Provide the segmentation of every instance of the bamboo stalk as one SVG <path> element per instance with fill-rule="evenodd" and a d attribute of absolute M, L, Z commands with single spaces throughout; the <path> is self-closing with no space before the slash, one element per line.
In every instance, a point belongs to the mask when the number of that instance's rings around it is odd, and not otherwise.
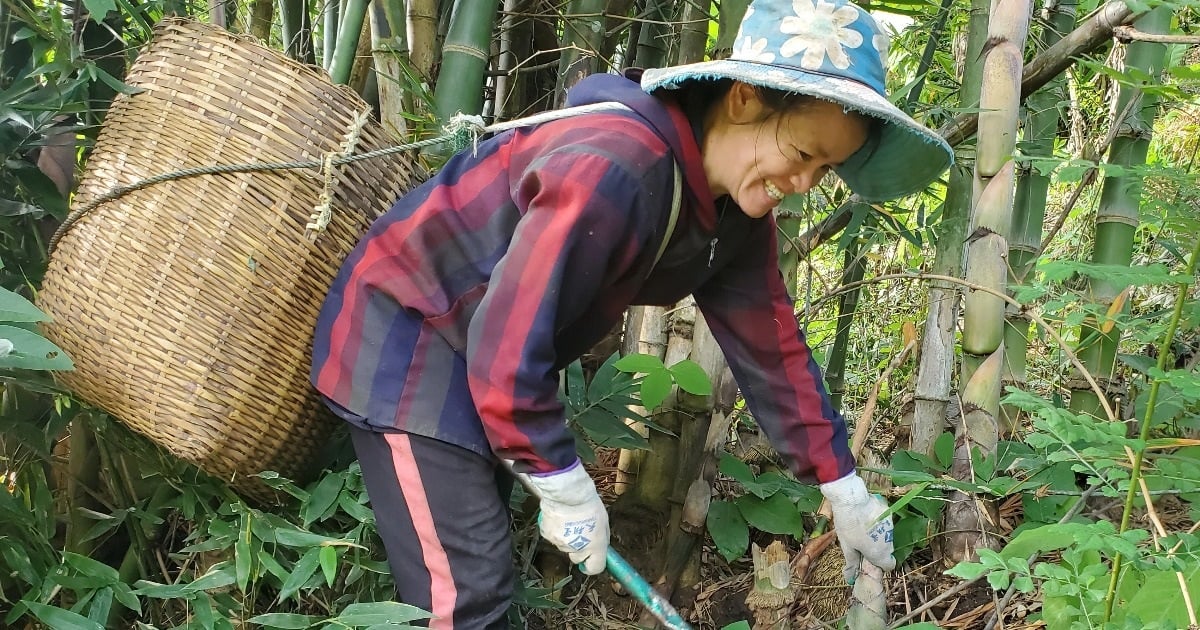
<path fill-rule="evenodd" d="M 1129 168 L 1145 164 L 1149 148 L 1158 99 L 1132 86 L 1122 85 L 1111 108 L 1114 113 L 1113 128 L 1118 129 L 1111 145 L 1108 162 L 1124 168 L 1114 173 L 1105 173 L 1095 224 L 1095 239 L 1091 258 L 1093 263 L 1126 266 L 1131 264 L 1141 201 L 1141 176 Z M 1110 380 L 1115 376 L 1117 348 L 1122 331 L 1116 327 L 1106 329 L 1099 319 L 1092 317 L 1080 329 L 1079 338 L 1085 340 L 1079 353 L 1091 373 Z M 1166 45 L 1150 42 L 1136 42 L 1129 45 L 1125 66 L 1138 69 L 1153 77 L 1161 72 L 1166 56 Z M 1124 283 L 1103 278 L 1089 278 L 1088 287 L 1097 310 L 1108 310 L 1126 287 Z M 1138 25 L 1148 32 L 1166 32 L 1170 27 L 1171 11 L 1164 9 L 1155 9 L 1139 20 Z M 1090 393 L 1081 388 L 1078 393 L 1072 392 L 1070 408 L 1077 413 L 1099 416 L 1099 403 Z M 1116 117 L 1115 112 L 1125 112 L 1129 115 Z"/>
<path fill-rule="evenodd" d="M 333 59 L 329 67 L 331 79 L 335 84 L 347 84 L 350 79 L 364 24 L 369 0 L 348 0 L 340 23 L 333 53 Z"/>
<path fill-rule="evenodd" d="M 1020 286 L 1037 261 L 1046 211 L 1050 178 L 1028 164 L 1019 169 L 1014 201 L 1013 228 L 1010 232 L 1008 259 L 1010 286 Z M 1027 98 L 1024 144 L 1026 154 L 1051 157 L 1061 117 L 1057 105 L 1062 88 L 1062 79 L 1056 79 Z M 1005 328 L 1006 366 L 1003 382 L 1021 387 L 1026 383 L 1030 320 L 1020 311 L 1010 310 Z M 1050 47 L 1075 25 L 1076 0 L 1063 0 L 1044 4 L 1043 24 L 1037 44 L 1040 50 Z M 1016 407 L 1004 405 L 1001 410 L 1002 429 L 1006 435 L 1015 435 L 1021 425 L 1022 411 Z"/>
<path fill-rule="evenodd" d="M 1123 0 L 1112 0 L 1101 7 L 1088 17 L 1072 32 L 1027 64 L 1022 71 L 1021 96 L 1025 96 L 1040 88 L 1071 66 L 1079 55 L 1095 49 L 1110 39 L 1114 28 L 1134 16 L 1136 12 Z M 952 147 L 975 134 L 978 123 L 977 113 L 962 114 L 939 128 L 939 132 Z"/>
<path fill-rule="evenodd" d="M 604 23 L 603 16 L 606 0 L 572 0 L 568 6 L 568 15 L 563 18 L 563 32 L 560 44 L 563 51 L 560 57 L 559 75 L 556 86 L 555 102 L 560 107 L 566 103 L 566 92 L 582 78 L 597 72 L 604 40 Z"/>
<path fill-rule="evenodd" d="M 491 46 L 491 35 L 500 0 L 455 0 L 443 53 L 440 74 L 453 80 L 437 81 L 434 94 L 434 110 L 438 120 L 444 122 L 457 113 L 478 114 L 482 111 L 483 99 L 484 74 L 489 61 Z"/>
<path fill-rule="evenodd" d="M 433 84 L 433 69 L 438 51 L 437 40 L 438 15 L 437 10 L 438 0 L 406 0 L 406 12 L 411 58 L 415 70 L 423 81 Z"/>
<path fill-rule="evenodd" d="M 960 309 L 959 294 L 948 285 L 936 282 L 930 285 L 926 321 L 921 340 L 921 359 L 917 369 L 910 445 L 914 450 L 931 455 L 936 440 L 944 431 L 956 361 L 954 347 Z M 963 268 L 965 243 L 968 230 L 972 193 L 973 156 L 967 153 L 957 155 L 957 162 L 950 170 L 940 235 L 936 242 L 933 272 L 946 276 L 960 276 Z M 983 52 L 987 37 L 989 14 L 989 0 L 971 0 L 967 30 L 967 42 L 959 96 L 963 107 L 971 108 L 979 105 L 984 65 L 976 62 Z"/>

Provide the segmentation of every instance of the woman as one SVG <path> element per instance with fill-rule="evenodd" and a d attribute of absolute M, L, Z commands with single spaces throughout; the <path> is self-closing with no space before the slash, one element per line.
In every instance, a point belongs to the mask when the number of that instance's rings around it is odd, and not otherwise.
<path fill-rule="evenodd" d="M 610 331 L 630 304 L 671 304 L 691 293 L 724 352 L 756 419 L 798 478 L 817 481 L 831 502 L 851 581 L 862 557 L 889 571 L 893 566 L 890 519 L 876 520 L 887 506 L 867 491 L 848 452 L 845 424 L 828 402 L 821 375 L 801 335 L 776 262 L 774 208 L 786 195 L 807 193 L 831 169 L 867 200 L 891 198 L 921 189 L 948 167 L 953 155 L 943 140 L 893 107 L 884 95 L 882 59 L 887 43 L 867 13 L 843 0 L 758 0 L 747 11 L 731 59 L 644 72 L 588 77 L 568 94 L 572 105 L 615 101 L 625 106 L 502 133 L 451 159 L 433 179 L 401 198 L 373 227 L 347 259 L 322 309 L 314 345 L 313 383 L 336 412 L 352 424 L 353 439 L 401 600 L 433 612 L 431 628 L 504 628 L 513 582 L 506 497 L 511 483 L 500 460 L 511 460 L 542 496 L 540 532 L 590 574 L 602 572 L 609 537 L 606 510 L 578 459 L 557 394 L 557 373 Z"/>

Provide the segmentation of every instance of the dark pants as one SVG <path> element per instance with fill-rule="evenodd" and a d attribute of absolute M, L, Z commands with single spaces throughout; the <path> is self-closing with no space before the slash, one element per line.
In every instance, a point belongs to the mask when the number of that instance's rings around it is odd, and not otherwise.
<path fill-rule="evenodd" d="M 470 630 L 507 628 L 506 614 L 513 594 L 514 574 L 507 501 L 513 482 L 501 465 L 466 449 L 415 434 L 371 432 L 351 426 L 352 437 L 379 531 L 383 540 L 400 601 L 432 612 L 429 628 Z"/>

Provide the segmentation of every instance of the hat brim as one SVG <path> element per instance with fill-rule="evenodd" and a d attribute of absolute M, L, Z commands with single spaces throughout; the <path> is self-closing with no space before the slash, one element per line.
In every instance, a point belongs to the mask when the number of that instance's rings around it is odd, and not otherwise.
<path fill-rule="evenodd" d="M 953 150 L 939 134 L 917 122 L 867 85 L 843 78 L 729 59 L 645 70 L 641 79 L 641 88 L 649 93 L 659 89 L 678 89 L 689 81 L 731 79 L 759 86 L 808 95 L 838 103 L 847 109 L 880 119 L 883 123 L 877 143 L 869 143 L 835 171 L 857 195 L 869 201 L 880 201 L 904 196 L 922 190 L 941 175 L 953 162 Z"/>

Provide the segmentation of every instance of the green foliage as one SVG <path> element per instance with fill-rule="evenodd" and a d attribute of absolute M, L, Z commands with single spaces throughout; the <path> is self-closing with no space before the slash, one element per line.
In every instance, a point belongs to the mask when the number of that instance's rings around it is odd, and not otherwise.
<path fill-rule="evenodd" d="M 965 579 L 986 575 L 990 585 L 1000 591 L 1011 587 L 1028 594 L 1040 585 L 1044 598 L 1043 620 L 1052 628 L 1101 627 L 1112 564 L 1120 559 L 1124 568 L 1117 595 L 1136 606 L 1123 605 L 1110 620 L 1114 627 L 1181 627 L 1187 623 L 1180 586 L 1156 589 L 1154 596 L 1141 595 L 1147 583 L 1156 584 L 1182 570 L 1191 590 L 1200 566 L 1190 549 L 1195 547 L 1195 537 L 1186 533 L 1175 538 L 1180 548 L 1175 550 L 1161 541 L 1150 545 L 1151 534 L 1142 528 L 1119 531 L 1111 521 L 1066 517 L 1079 500 L 1079 479 L 1098 494 L 1117 498 L 1129 489 L 1127 449 L 1140 450 L 1148 445 L 1127 436 L 1125 425 L 1097 420 L 1093 416 L 1075 414 L 1037 396 L 1011 388 L 1004 402 L 1030 412 L 1033 429 L 1022 443 L 1002 444 L 998 468 L 1008 472 L 1018 483 L 1009 490 L 1021 492 L 1027 518 L 1001 552 L 979 550 L 979 562 L 959 564 L 947 573 Z M 1200 468 L 1191 449 L 1181 449 L 1154 457 L 1146 478 L 1153 490 L 1175 492 L 1188 503 L 1200 497 L 1190 494 L 1200 482 Z"/>
<path fill-rule="evenodd" d="M 665 366 L 661 359 L 653 355 L 635 353 L 623 357 L 615 363 L 614 367 L 626 373 L 643 375 L 641 383 L 640 395 L 642 403 L 647 409 L 655 409 L 666 400 L 673 384 L 692 395 L 705 396 L 711 394 L 712 387 L 707 375 L 698 364 L 690 360 L 683 360 L 669 367 Z"/>
<path fill-rule="evenodd" d="M 565 405 L 569 425 L 580 439 L 575 440 L 582 461 L 590 463 L 595 461 L 595 446 L 634 449 L 648 449 L 648 440 L 631 425 L 639 424 L 669 434 L 674 435 L 634 409 L 644 404 L 645 391 L 649 388 L 655 393 L 662 384 L 655 380 L 647 385 L 648 378 L 636 378 L 630 373 L 643 363 L 635 358 L 632 365 L 614 353 L 596 371 L 589 381 L 585 377 L 581 362 L 577 360 L 566 369 L 561 381 L 560 398 Z M 669 389 L 672 372 L 665 369 L 651 373 L 667 380 L 665 386 Z M 630 355 L 635 357 L 647 355 Z"/>
<path fill-rule="evenodd" d="M 726 560 L 733 560 L 745 554 L 748 548 L 751 528 L 769 533 L 792 536 L 797 540 L 804 539 L 803 515 L 815 511 L 820 503 L 820 494 L 813 486 L 802 484 L 789 476 L 770 471 L 757 475 L 745 463 L 725 453 L 719 464 L 720 472 L 742 484 L 748 493 L 729 501 L 717 500 L 711 505 L 707 520 L 707 527 L 719 551 Z"/>
<path fill-rule="evenodd" d="M 1200 587 L 1200 566 L 1192 553 L 1196 540 L 1191 534 L 1176 539 L 1184 546 L 1177 554 L 1143 545 L 1150 535 L 1144 530 L 1132 529 L 1120 534 L 1109 521 L 1097 521 L 1044 525 L 1019 534 L 1001 551 L 980 550 L 978 563 L 961 563 L 946 573 L 968 580 L 985 574 L 992 588 L 1003 590 L 1011 586 L 1024 593 L 1031 593 L 1040 583 L 1044 598 L 1043 620 L 1052 628 L 1179 628 L 1188 625 L 1187 611 L 1177 572 L 1181 573 L 1192 599 Z M 1112 618 L 1112 625 L 1102 625 L 1104 599 L 1111 574 L 1109 563 L 1118 557 L 1131 562 L 1124 572 L 1118 590 L 1125 603 Z M 1047 561 L 1030 564 L 1029 559 L 1049 552 L 1061 552 L 1061 561 Z"/>
<path fill-rule="evenodd" d="M 69 370 L 74 368 L 70 359 L 61 349 L 38 333 L 30 324 L 47 320 L 47 316 L 21 295 L 0 287 L 0 377 L 11 374 L 13 370 Z"/>

